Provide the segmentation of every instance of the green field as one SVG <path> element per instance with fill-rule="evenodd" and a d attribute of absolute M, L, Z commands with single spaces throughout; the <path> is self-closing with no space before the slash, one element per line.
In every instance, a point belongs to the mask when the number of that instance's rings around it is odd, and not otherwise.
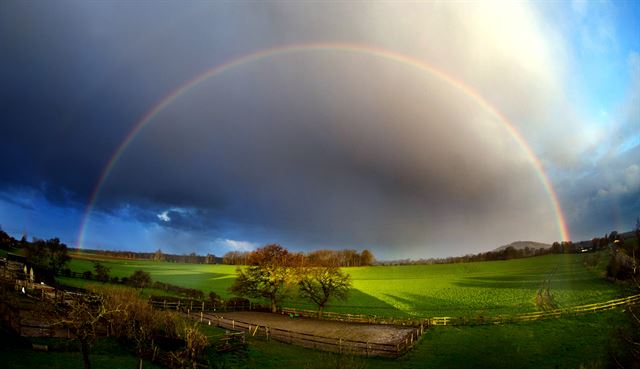
<path fill-rule="evenodd" d="M 238 369 L 252 368 L 273 369 L 289 368 L 304 369 L 389 369 L 446 368 L 519 368 L 524 369 L 555 368 L 605 368 L 612 364 L 611 354 L 629 367 L 630 359 L 626 355 L 617 332 L 618 327 L 628 324 L 628 317 L 618 309 L 584 316 L 499 326 L 439 327 L 428 330 L 413 350 L 398 359 L 351 357 L 317 351 L 262 338 L 248 336 L 248 347 L 244 350 L 221 354 L 209 349 L 207 357 L 213 368 Z M 58 368 L 81 367 L 82 360 L 78 351 L 37 352 L 26 346 L 20 346 L 13 342 L 3 342 L 0 348 L 0 355 L 3 359 L 3 368 L 11 369 L 32 368 Z M 98 341 L 91 354 L 93 368 L 137 368 L 137 358 L 109 339 Z M 204 332 L 213 344 L 225 331 L 219 328 L 203 326 Z M 156 368 L 151 363 L 145 362 L 144 368 Z M 38 339 L 43 344 L 56 340 Z M 72 347 L 77 344 L 73 341 L 67 344 Z"/>
<path fill-rule="evenodd" d="M 586 268 L 582 262 L 585 255 L 563 254 L 514 260 L 436 265 L 384 266 L 345 268 L 353 280 L 353 288 L 347 301 L 333 303 L 327 310 L 349 313 L 360 313 L 389 316 L 464 316 L 512 314 L 535 311 L 535 295 L 544 280 L 550 280 L 551 291 L 558 306 L 565 307 L 604 301 L 619 297 L 624 294 L 618 286 L 605 280 L 599 272 Z M 122 277 L 127 276 L 137 269 L 148 271 L 154 280 L 202 290 L 206 293 L 213 291 L 224 297 L 230 297 L 228 290 L 235 278 L 236 266 L 183 264 L 151 261 L 134 261 L 106 259 L 102 263 L 111 269 L 111 275 Z M 74 258 L 70 265 L 72 270 L 80 272 L 93 269 L 93 262 Z M 286 306 L 306 308 L 314 307 L 294 297 L 285 302 Z M 63 282 L 79 285 L 87 283 L 81 279 L 63 278 Z"/>
<path fill-rule="evenodd" d="M 534 369 L 547 368 L 605 368 L 612 364 L 612 355 L 629 367 L 631 360 L 625 352 L 626 348 L 616 333 L 619 327 L 628 325 L 629 317 L 619 310 L 613 310 L 586 316 L 495 326 L 439 327 L 429 329 L 413 350 L 398 359 L 346 357 L 303 348 L 274 341 L 266 341 L 262 338 L 249 338 L 248 351 L 225 354 L 214 359 L 220 368 L 253 368 L 272 369 L 289 368 L 312 369 L 339 369 L 344 368 L 377 369 L 460 368 L 489 368 L 493 369 L 508 368 Z M 212 334 L 217 329 L 209 329 Z"/>

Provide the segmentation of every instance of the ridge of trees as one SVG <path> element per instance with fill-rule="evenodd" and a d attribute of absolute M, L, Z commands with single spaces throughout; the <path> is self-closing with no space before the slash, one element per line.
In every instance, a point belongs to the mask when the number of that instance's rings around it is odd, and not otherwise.
<path fill-rule="evenodd" d="M 305 253 L 299 252 L 288 252 L 290 263 L 296 266 L 314 266 L 351 267 L 368 266 L 373 265 L 376 261 L 375 257 L 372 252 L 366 249 L 360 252 L 352 249 L 335 250 L 325 249 L 321 249 Z M 236 265 L 256 265 L 255 251 L 229 251 L 223 257 L 223 264 Z"/>

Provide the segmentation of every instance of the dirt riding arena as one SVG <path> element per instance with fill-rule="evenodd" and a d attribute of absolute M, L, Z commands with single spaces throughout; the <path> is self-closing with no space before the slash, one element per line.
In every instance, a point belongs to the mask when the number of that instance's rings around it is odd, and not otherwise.
<path fill-rule="evenodd" d="M 382 325 L 342 322 L 300 317 L 291 318 L 289 315 L 246 311 L 215 314 L 203 314 L 203 324 L 210 322 L 224 328 L 245 331 L 252 335 L 258 335 L 297 345 L 328 351 L 377 356 L 398 356 L 407 351 L 423 332 L 421 328 L 386 325 Z M 200 319 L 200 314 L 195 313 L 192 317 Z"/>

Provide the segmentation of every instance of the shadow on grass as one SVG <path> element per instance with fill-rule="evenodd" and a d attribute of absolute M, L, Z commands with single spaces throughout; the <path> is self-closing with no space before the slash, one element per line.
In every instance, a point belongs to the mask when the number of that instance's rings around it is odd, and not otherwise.
<path fill-rule="evenodd" d="M 361 314 L 381 316 L 408 317 L 411 315 L 404 311 L 384 301 L 363 292 L 357 289 L 351 289 L 349 292 L 349 298 L 347 302 L 339 301 L 330 301 L 325 311 L 349 314 Z M 285 301 L 284 306 L 301 308 L 302 309 L 315 310 L 317 307 L 299 298 L 294 299 L 289 299 Z"/>

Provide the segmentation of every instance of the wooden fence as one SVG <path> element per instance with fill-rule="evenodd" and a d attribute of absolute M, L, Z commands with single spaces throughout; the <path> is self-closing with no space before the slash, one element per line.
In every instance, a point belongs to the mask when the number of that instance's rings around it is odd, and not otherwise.
<path fill-rule="evenodd" d="M 336 320 L 348 322 L 376 324 L 387 324 L 411 326 L 443 326 L 452 325 L 456 326 L 473 325 L 501 324 L 522 322 L 579 315 L 612 309 L 622 305 L 632 304 L 636 304 L 640 303 L 640 293 L 636 295 L 615 299 L 604 302 L 575 306 L 563 309 L 557 309 L 513 315 L 483 316 L 479 315 L 474 317 L 428 317 L 424 318 L 420 317 L 412 318 L 384 317 L 372 315 L 354 314 L 348 314 L 329 312 L 323 312 L 322 319 Z M 306 317 L 317 317 L 317 311 L 291 308 L 282 308 L 283 314 L 295 314 Z"/>
<path fill-rule="evenodd" d="M 230 303 L 215 303 L 208 301 L 185 299 L 178 300 L 149 300 L 149 303 L 155 308 L 165 310 L 172 310 L 190 313 L 193 312 L 219 312 L 242 311 L 270 311 L 269 307 L 264 305 L 256 304 L 249 302 L 245 304 L 243 303 L 236 304 Z"/>
<path fill-rule="evenodd" d="M 424 327 L 419 327 L 414 329 L 406 335 L 405 339 L 397 343 L 379 343 L 331 337 L 316 335 L 254 324 L 231 319 L 227 319 L 220 316 L 209 314 L 200 314 L 194 313 L 189 316 L 205 324 L 215 325 L 222 328 L 239 331 L 245 331 L 254 336 L 258 336 L 304 347 L 309 348 L 339 353 L 345 353 L 357 355 L 370 356 L 398 357 L 410 350 L 418 341 L 424 332 Z"/>
<path fill-rule="evenodd" d="M 407 318 L 388 316 L 382 316 L 362 314 L 350 314 L 331 312 L 323 312 L 321 319 L 358 323 L 381 324 L 407 326 L 416 326 L 424 325 L 425 319 L 420 317 L 412 318 Z M 318 311 L 284 307 L 280 310 L 284 314 L 291 314 L 306 317 L 317 318 L 317 312 Z"/>

